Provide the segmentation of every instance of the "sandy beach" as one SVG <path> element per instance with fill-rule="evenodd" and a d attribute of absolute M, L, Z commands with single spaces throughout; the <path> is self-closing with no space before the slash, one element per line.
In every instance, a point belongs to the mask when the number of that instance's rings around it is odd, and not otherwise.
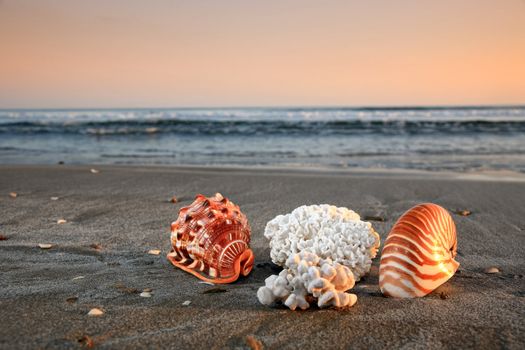
<path fill-rule="evenodd" d="M 0 348 L 76 348 L 93 345 L 97 348 L 163 348 L 190 349 L 252 348 L 259 344 L 266 348 L 342 348 L 379 349 L 396 347 L 433 349 L 450 348 L 500 348 L 521 349 L 525 348 L 525 213 L 524 209 L 525 181 L 520 177 L 500 179 L 496 176 L 481 177 L 434 173 L 349 172 L 264 169 L 89 166 L 2 166 L 0 170 L 0 234 L 8 239 L 0 241 Z M 457 227 L 460 269 L 451 280 L 426 297 L 413 300 L 398 300 L 382 297 L 378 285 L 379 256 L 374 261 L 371 273 L 353 288 L 359 299 L 354 307 L 341 310 L 313 308 L 295 313 L 283 307 L 271 308 L 259 304 L 255 293 L 267 277 L 281 269 L 271 263 L 268 244 L 263 234 L 266 221 L 304 204 L 327 203 L 351 208 L 363 216 L 376 216 L 385 220 L 371 222 L 383 241 L 396 220 L 406 210 L 419 202 L 434 202 L 450 210 L 470 210 L 470 216 L 452 215 Z M 254 269 L 248 277 L 219 288 L 200 283 L 195 277 L 173 267 L 165 257 L 169 249 L 169 226 L 177 217 L 178 209 L 192 202 L 196 194 L 212 195 L 221 192 L 241 207 L 252 227 L 252 248 L 256 256 Z M 103 316 L 91 317 L 86 314 L 93 308 L 104 310 Z M 152 289 L 150 299 L 138 295 L 145 289 Z M 499 273 L 487 274 L 484 269 L 497 266 Z M 39 249 L 38 243 L 53 244 L 51 249 Z M 162 250 L 160 256 L 147 254 L 152 249 Z M 179 200 L 175 205 L 169 201 L 174 194 Z M 9 192 L 17 192 L 17 198 L 10 198 Z M 57 224 L 58 219 L 65 219 L 67 223 Z"/>

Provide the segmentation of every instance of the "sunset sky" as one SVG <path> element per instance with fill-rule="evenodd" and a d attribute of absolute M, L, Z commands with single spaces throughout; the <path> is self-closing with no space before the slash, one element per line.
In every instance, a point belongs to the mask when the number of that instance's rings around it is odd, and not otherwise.
<path fill-rule="evenodd" d="M 335 106 L 525 104 L 525 0 L 403 0 L 331 1 L 285 0 L 273 1 L 191 0 L 181 1 L 83 0 L 0 0 L 0 108 L 56 108 L 228 106 Z"/>

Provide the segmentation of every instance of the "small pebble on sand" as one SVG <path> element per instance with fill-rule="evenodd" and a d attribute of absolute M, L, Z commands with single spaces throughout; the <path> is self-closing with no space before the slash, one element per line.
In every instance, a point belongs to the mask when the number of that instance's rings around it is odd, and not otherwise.
<path fill-rule="evenodd" d="M 90 168 L 91 173 L 96 174 L 98 174 L 100 171 L 96 169 L 92 168 L 91 170 Z"/>
<path fill-rule="evenodd" d="M 0 241 L 3 241 L 8 239 L 8 237 L 4 235 L 0 234 Z"/>
<path fill-rule="evenodd" d="M 468 216 L 472 214 L 473 213 L 469 210 L 462 210 L 458 209 L 454 212 L 457 214 L 461 216 Z"/>
<path fill-rule="evenodd" d="M 191 303 L 191 301 L 189 300 L 187 300 L 183 302 L 182 305 L 185 306 L 189 306 Z"/>
<path fill-rule="evenodd" d="M 67 223 L 67 220 L 63 219 L 58 219 L 57 222 L 57 224 L 63 224 Z"/>
<path fill-rule="evenodd" d="M 18 194 L 15 192 L 10 192 L 9 195 L 9 197 L 14 198 L 12 199 L 17 198 Z"/>
<path fill-rule="evenodd" d="M 94 342 L 92 338 L 87 335 L 80 336 L 82 337 L 77 338 L 77 341 L 81 344 L 82 344 L 87 348 L 91 348 L 94 346 Z"/>
<path fill-rule="evenodd" d="M 150 250 L 149 249 L 148 254 L 153 255 L 160 255 L 161 251 L 162 250 Z"/>
<path fill-rule="evenodd" d="M 42 249 L 49 249 L 53 247 L 53 245 L 51 244 L 41 243 L 37 245 Z"/>
<path fill-rule="evenodd" d="M 122 292 L 128 294 L 137 294 L 141 293 L 137 289 L 132 287 L 128 287 L 122 283 L 120 282 L 119 282 L 115 284 L 115 288 L 116 288 Z"/>
<path fill-rule="evenodd" d="M 141 294 L 140 292 L 140 297 L 147 298 L 149 298 L 153 295 L 149 292 L 142 292 Z"/>
<path fill-rule="evenodd" d="M 495 274 L 500 273 L 500 270 L 498 268 L 494 267 L 489 267 L 485 269 L 484 268 L 484 273 L 489 274 Z"/>
<path fill-rule="evenodd" d="M 178 201 L 177 197 L 175 196 L 173 196 L 170 200 L 171 203 L 177 203 Z"/>
<path fill-rule="evenodd" d="M 55 201 L 59 199 L 59 197 L 51 197 L 50 199 L 53 201 Z"/>
<path fill-rule="evenodd" d="M 102 245 L 98 243 L 92 243 L 94 244 L 90 244 L 90 248 L 97 250 L 102 250 Z"/>
<path fill-rule="evenodd" d="M 449 294 L 445 292 L 441 292 L 439 295 L 442 300 L 445 300 L 449 298 Z"/>
<path fill-rule="evenodd" d="M 88 316 L 100 316 L 104 314 L 105 313 L 101 310 L 97 308 L 95 308 L 91 309 L 88 313 Z"/>

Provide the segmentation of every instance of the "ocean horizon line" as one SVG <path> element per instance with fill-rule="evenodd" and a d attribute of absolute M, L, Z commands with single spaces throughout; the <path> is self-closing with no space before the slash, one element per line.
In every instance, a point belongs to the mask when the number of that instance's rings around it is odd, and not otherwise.
<path fill-rule="evenodd" d="M 145 111 L 152 110 L 156 111 L 169 110 L 281 110 L 285 111 L 304 110 L 336 110 L 361 111 L 382 110 L 386 111 L 407 110 L 454 110 L 477 109 L 483 110 L 525 108 L 525 102 L 521 104 L 478 104 L 424 105 L 380 105 L 376 106 L 368 105 L 357 106 L 345 105 L 293 105 L 257 106 L 253 105 L 239 106 L 205 106 L 201 107 L 197 106 L 159 107 L 70 107 L 45 107 L 19 108 L 15 107 L 11 108 L 6 108 L 0 107 L 0 111 L 6 112 L 13 111 L 104 111 Z"/>

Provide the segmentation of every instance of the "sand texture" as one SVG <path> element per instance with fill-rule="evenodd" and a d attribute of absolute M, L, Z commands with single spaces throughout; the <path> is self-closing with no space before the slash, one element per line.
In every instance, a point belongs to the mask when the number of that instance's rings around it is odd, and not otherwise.
<path fill-rule="evenodd" d="M 333 173 L 306 171 L 142 167 L 97 167 L 100 172 L 91 172 L 88 166 L 0 166 L 0 232 L 7 240 L 0 240 L 0 348 L 76 348 L 93 345 L 97 348 L 149 348 L 206 349 L 263 347 L 316 349 L 337 348 L 379 349 L 400 347 L 429 349 L 452 348 L 525 348 L 525 182 L 465 180 L 441 174 Z M 292 312 L 283 307 L 271 308 L 258 304 L 256 293 L 266 277 L 280 270 L 270 262 L 268 244 L 263 235 L 265 222 L 302 204 L 327 203 L 351 208 L 361 214 L 382 217 L 386 221 L 373 223 L 383 242 L 390 228 L 401 214 L 415 204 L 428 201 L 439 204 L 450 210 L 465 209 L 472 211 L 470 216 L 453 215 L 458 231 L 460 270 L 452 279 L 429 296 L 413 300 L 398 300 L 382 297 L 378 287 L 378 257 L 374 262 L 371 273 L 353 289 L 359 299 L 353 308 L 341 310 L 311 308 L 303 312 Z M 169 249 L 169 228 L 180 207 L 190 204 L 197 193 L 212 195 L 218 191 L 239 205 L 250 221 L 252 228 L 252 248 L 256 256 L 256 264 L 250 276 L 219 288 L 202 284 L 193 276 L 173 267 L 165 257 Z M 87 316 L 94 307 L 104 311 L 102 316 Z M 497 266 L 499 273 L 487 274 L 484 269 Z M 150 298 L 138 295 L 145 289 L 152 289 Z M 147 254 L 152 248 L 161 250 L 160 255 Z M 175 205 L 169 201 L 174 194 L 180 200 Z M 49 249 L 39 248 L 38 243 L 51 244 Z M 17 198 L 10 197 L 9 192 L 17 192 Z"/>

